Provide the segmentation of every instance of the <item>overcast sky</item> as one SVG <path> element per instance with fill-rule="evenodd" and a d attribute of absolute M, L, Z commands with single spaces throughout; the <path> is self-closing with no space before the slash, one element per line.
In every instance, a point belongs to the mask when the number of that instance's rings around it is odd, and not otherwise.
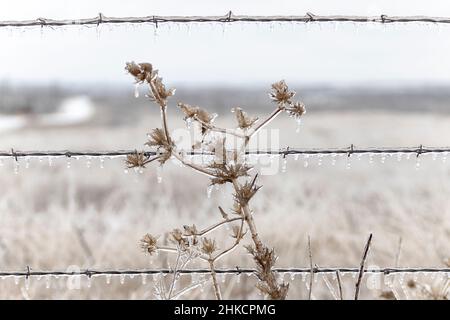
<path fill-rule="evenodd" d="M 131 81 L 123 72 L 124 63 L 129 60 L 153 62 L 167 81 L 178 84 L 190 84 L 265 85 L 281 78 L 293 83 L 345 85 L 358 84 L 396 85 L 401 84 L 450 84 L 450 26 L 441 27 L 415 24 L 394 26 L 341 24 L 312 24 L 308 28 L 303 24 L 248 25 L 234 24 L 223 27 L 219 25 L 194 25 L 189 28 L 184 25 L 161 25 L 156 34 L 152 25 L 84 27 L 15 29 L 0 28 L 0 79 L 16 83 L 23 81 L 45 83 L 58 82 L 87 84 L 104 83 L 122 83 Z M 236 14 L 302 14 L 312 12 L 316 14 L 413 15 L 450 16 L 450 2 L 445 0 L 363 1 L 359 0 L 259 1 L 249 0 L 205 1 L 93 0 L 64 1 L 60 0 L 0 1 L 0 20 L 46 18 L 75 18 L 96 16 L 100 12 L 107 16 L 182 15 L 221 15 L 231 10 Z"/>

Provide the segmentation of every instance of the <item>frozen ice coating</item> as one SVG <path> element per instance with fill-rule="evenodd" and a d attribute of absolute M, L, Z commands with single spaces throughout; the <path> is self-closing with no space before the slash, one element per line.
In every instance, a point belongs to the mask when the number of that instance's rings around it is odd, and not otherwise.
<path fill-rule="evenodd" d="M 450 48 L 445 38 L 449 31 L 448 26 L 398 24 L 370 25 L 330 23 L 326 24 L 268 23 L 248 24 L 243 23 L 230 25 L 202 24 L 192 24 L 187 27 L 161 24 L 157 29 L 151 26 L 95 27 L 86 30 L 79 27 L 65 27 L 63 35 L 48 28 L 36 27 L 32 35 L 17 33 L 13 30 L 0 30 L 0 39 L 8 40 L 9 35 L 20 35 L 15 39 L 19 54 L 11 50 L 3 51 L 4 59 L 0 59 L 0 78 L 10 77 L 14 79 L 50 81 L 57 80 L 95 83 L 104 78 L 117 82 L 124 83 L 123 73 L 108 66 L 92 55 L 86 56 L 84 52 L 87 42 L 80 34 L 96 40 L 89 44 L 92 51 L 99 52 L 102 60 L 112 63 L 121 62 L 143 48 L 152 52 L 152 56 L 171 78 L 179 82 L 215 83 L 224 82 L 232 84 L 237 81 L 250 85 L 255 82 L 263 83 L 277 76 L 282 71 L 291 82 L 312 81 L 316 83 L 328 82 L 333 84 L 371 82 L 381 79 L 394 83 L 401 81 L 412 83 L 435 80 L 442 83 L 449 83 L 448 67 L 445 57 L 449 55 Z M 64 7 L 53 1 L 45 1 L 31 5 L 18 1 L 13 4 L 2 3 L 0 19 L 35 19 L 39 17 L 69 18 L 92 17 L 101 12 L 107 16 L 140 16 L 143 11 L 147 14 L 200 15 L 225 15 L 230 9 L 235 14 L 250 14 L 269 15 L 275 13 L 283 15 L 312 13 L 321 14 L 390 15 L 417 15 L 450 16 L 450 6 L 445 0 L 435 1 L 429 7 L 408 1 L 364 1 L 348 0 L 340 5 L 329 1 L 284 1 L 282 6 L 275 3 L 248 1 L 244 4 L 237 1 L 228 1 L 213 8 L 204 1 L 197 1 L 187 10 L 181 1 L 171 1 L 170 5 L 161 1 L 153 2 L 137 1 L 138 5 L 117 2 L 97 1 L 93 4 L 66 0 Z M 20 61 L 29 70 L 33 59 L 24 59 L 28 50 L 37 44 L 44 44 L 42 53 L 33 53 L 39 56 L 41 64 L 32 66 L 37 72 L 29 73 L 14 68 L 15 63 L 8 63 L 3 61 Z M 179 47 L 188 47 L 190 42 L 198 44 L 190 46 L 188 63 L 174 64 L 173 56 L 164 52 L 176 52 Z M 412 55 L 405 54 L 409 48 L 419 51 L 417 45 L 424 43 L 433 50 L 420 50 L 423 59 L 418 60 Z M 59 51 L 58 46 L 63 48 L 70 65 L 59 61 L 50 53 Z M 344 46 L 326 53 L 325 42 L 333 43 L 337 37 Z M 283 57 L 274 64 L 266 64 L 265 74 L 260 74 L 258 68 L 275 55 Z M 207 48 L 200 43 L 206 36 L 214 43 L 206 49 L 212 52 L 206 58 L 201 53 Z M 226 50 L 229 46 L 246 48 L 247 55 Z M 309 63 L 304 66 L 291 68 L 299 56 Z M 197 67 L 205 62 L 209 63 L 214 72 L 207 72 Z M 232 78 L 234 68 L 242 71 L 239 79 Z M 303 35 L 302 42 L 292 41 L 300 31 Z M 114 50 L 114 43 L 124 44 L 122 50 Z M 373 60 L 368 57 L 367 52 L 372 52 L 377 59 Z M 267 41 L 275 45 L 264 47 L 260 44 Z M 141 38 L 149 38 L 149 44 L 141 42 Z M 154 31 L 158 33 L 158 37 L 148 36 Z M 349 51 L 360 58 L 355 61 Z M 342 63 L 332 65 L 333 58 Z M 384 46 L 376 45 L 383 40 Z M 92 66 L 86 69 L 85 62 Z M 50 68 L 56 63 L 59 68 Z M 326 61 L 326 68 L 321 67 Z M 318 54 L 320 59 L 314 59 Z"/>
<path fill-rule="evenodd" d="M 442 0 L 433 0 L 425 6 L 419 1 L 293 1 L 229 1 L 215 4 L 200 0 L 188 5 L 182 1 L 100 1 L 91 2 L 42 0 L 38 2 L 17 0 L 13 3 L 0 3 L 0 248 L 0 299 L 235 299 L 240 302 L 249 299 L 448 299 L 450 294 L 449 220 L 450 87 L 450 3 Z M 290 16 L 299 21 L 278 21 Z"/>

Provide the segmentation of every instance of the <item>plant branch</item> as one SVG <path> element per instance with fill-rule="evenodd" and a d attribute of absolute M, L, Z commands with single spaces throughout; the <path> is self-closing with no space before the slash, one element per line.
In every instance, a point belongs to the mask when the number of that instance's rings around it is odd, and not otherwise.
<path fill-rule="evenodd" d="M 308 248 L 310 267 L 310 279 L 308 296 L 308 300 L 311 300 L 312 296 L 312 292 L 314 273 L 312 255 L 311 244 L 310 237 L 308 234 Z"/>
<path fill-rule="evenodd" d="M 358 277 L 358 279 L 355 286 L 355 295 L 354 300 L 358 300 L 359 296 L 360 288 L 360 286 L 364 272 L 365 262 L 366 262 L 371 243 L 372 239 L 372 234 L 370 234 L 370 235 L 365 246 L 364 252 L 361 260 L 359 272 Z"/>
<path fill-rule="evenodd" d="M 213 281 L 213 285 L 215 296 L 217 300 L 222 300 L 222 298 L 219 285 L 217 281 L 217 277 L 216 272 L 214 266 L 214 261 L 215 260 L 211 259 L 209 260 L 209 264 L 211 272 L 211 277 Z"/>
<path fill-rule="evenodd" d="M 211 226 L 206 228 L 199 232 L 194 234 L 185 234 L 184 236 L 188 237 L 191 236 L 204 236 L 220 227 L 221 226 L 225 224 L 240 220 L 243 220 L 243 217 L 238 217 L 234 218 L 228 219 L 217 223 Z"/>
<path fill-rule="evenodd" d="M 217 261 L 224 256 L 229 253 L 233 251 L 239 244 L 242 239 L 242 235 L 244 223 L 244 221 L 241 217 L 240 219 L 242 220 L 241 223 L 236 239 L 232 246 L 227 249 L 223 251 L 215 257 L 214 256 L 213 262 Z"/>
<path fill-rule="evenodd" d="M 232 130 L 225 128 L 218 127 L 211 124 L 205 122 L 200 119 L 196 116 L 192 117 L 198 122 L 208 129 L 212 131 L 213 131 L 226 134 L 233 135 L 239 138 L 245 139 L 247 137 L 244 135 L 239 133 L 234 130 Z"/>

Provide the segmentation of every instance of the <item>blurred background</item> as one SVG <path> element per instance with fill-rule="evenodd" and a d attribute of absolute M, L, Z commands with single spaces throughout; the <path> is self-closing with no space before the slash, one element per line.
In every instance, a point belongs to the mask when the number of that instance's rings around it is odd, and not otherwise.
<path fill-rule="evenodd" d="M 135 99 L 133 79 L 123 71 L 126 61 L 151 62 L 159 70 L 167 86 L 178 88 L 169 108 L 171 129 L 185 127 L 176 105 L 179 101 L 202 107 L 218 114 L 217 124 L 225 126 L 236 126 L 230 108 L 240 106 L 250 114 L 262 117 L 274 108 L 267 95 L 271 83 L 284 79 L 306 105 L 307 111 L 298 134 L 296 121 L 284 116 L 271 123 L 270 129 L 280 129 L 280 147 L 302 148 L 329 147 L 414 147 L 419 145 L 441 147 L 450 146 L 450 26 L 419 23 L 389 25 L 341 23 L 301 23 L 219 24 L 195 24 L 125 25 L 89 27 L 0 28 L 0 150 L 78 150 L 143 149 L 147 133 L 159 124 L 159 109 L 145 97 L 145 88 L 140 88 L 140 97 Z M 0 168 L 0 270 L 25 270 L 27 265 L 36 270 L 79 268 L 146 268 L 171 266 L 171 257 L 148 257 L 139 249 L 139 239 L 147 232 L 163 237 L 166 231 L 192 222 L 201 228 L 220 218 L 217 206 L 231 207 L 230 189 L 214 190 L 207 199 L 207 179 L 170 163 L 163 168 L 163 183 L 157 183 L 156 166 L 150 166 L 143 174 L 125 173 L 123 159 L 72 160 L 69 169 L 66 159 L 57 159 L 50 167 L 46 158 L 20 162 L 17 174 L 12 159 L 3 159 Z M 450 160 L 440 156 L 423 156 L 417 171 L 415 157 L 398 161 L 395 157 L 353 160 L 349 171 L 345 159 L 339 159 L 334 167 L 329 159 L 288 160 L 287 172 L 261 178 L 263 187 L 254 200 L 255 217 L 263 239 L 277 250 L 279 267 L 308 266 L 307 235 L 311 236 L 314 262 L 321 266 L 357 266 L 368 233 L 375 233 L 369 264 L 381 267 L 394 266 L 400 238 L 402 243 L 400 266 L 444 267 L 450 255 Z M 415 15 L 450 16 L 450 5 L 445 1 L 383 1 L 276 1 L 229 1 L 219 4 L 208 1 L 122 1 L 47 1 L 0 2 L 0 20 L 95 17 L 100 12 L 107 16 L 186 15 L 225 15 L 230 9 L 235 14 L 264 15 L 340 14 L 359 15 Z M 143 286 L 140 279 L 112 279 L 111 284 L 95 277 L 89 289 L 84 281 L 79 289 L 68 289 L 66 279 L 51 279 L 50 289 L 44 280 L 33 279 L 28 290 L 22 279 L 3 278 L 0 282 L 0 298 L 153 298 L 152 280 Z M 251 278 L 240 281 L 230 277 L 223 286 L 225 298 L 258 298 Z M 222 261 L 221 267 L 252 266 L 250 257 L 241 249 Z M 306 298 L 307 291 L 301 277 L 292 280 L 290 298 Z M 314 298 L 332 298 L 323 279 L 319 278 Z M 191 292 L 189 298 L 213 297 L 208 284 L 204 289 Z M 378 298 L 384 288 L 363 291 L 364 298 Z M 351 297 L 353 278 L 349 275 L 343 277 L 347 295 Z M 419 280 L 434 286 L 442 285 L 424 275 Z M 224 229 L 217 240 L 229 239 Z"/>

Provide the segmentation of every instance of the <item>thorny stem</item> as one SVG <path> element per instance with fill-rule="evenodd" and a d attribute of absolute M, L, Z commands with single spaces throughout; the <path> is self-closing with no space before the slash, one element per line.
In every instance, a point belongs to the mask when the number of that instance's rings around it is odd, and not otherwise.
<path fill-rule="evenodd" d="M 220 293 L 220 288 L 217 281 L 217 277 L 214 266 L 214 259 L 210 259 L 209 262 L 209 264 L 211 272 L 211 277 L 213 282 L 213 286 L 216 299 L 218 300 L 222 300 L 221 291 Z"/>
<path fill-rule="evenodd" d="M 207 128 L 212 131 L 223 133 L 236 136 L 236 137 L 244 139 L 246 136 L 237 132 L 234 130 L 232 130 L 215 126 L 211 124 L 205 122 L 200 119 L 196 116 L 194 116 L 194 119 L 201 124 Z"/>
<path fill-rule="evenodd" d="M 239 220 L 243 220 L 243 217 L 237 217 L 235 218 L 227 219 L 208 227 L 201 231 L 197 233 L 193 234 L 185 234 L 184 236 L 188 237 L 191 236 L 204 236 L 209 233 L 215 230 L 221 226 L 225 224 L 233 222 Z"/>
<path fill-rule="evenodd" d="M 181 257 L 181 253 L 179 250 L 178 252 L 175 265 L 173 276 L 169 290 L 168 294 L 168 298 L 171 299 L 172 292 L 174 288 L 176 280 L 177 280 L 178 273 L 178 269 L 179 263 Z"/>
<path fill-rule="evenodd" d="M 170 153 L 185 165 L 199 172 L 207 175 L 211 177 L 215 176 L 212 172 L 202 167 L 185 161 L 182 156 L 175 152 L 171 142 L 167 121 L 166 104 L 164 100 L 159 95 L 152 81 L 149 82 L 151 90 L 156 101 L 160 105 L 161 113 L 162 123 L 166 138 L 170 146 Z M 250 231 L 251 237 L 254 243 L 256 252 L 261 255 L 264 255 L 264 245 L 258 234 L 255 222 L 248 204 L 242 206 L 243 219 L 240 232 L 242 232 L 243 221 L 245 221 Z M 241 152 L 246 150 L 251 137 L 268 124 L 285 109 L 284 104 L 279 104 L 277 108 L 249 134 L 241 135 L 234 132 L 232 133 L 228 130 L 209 125 L 208 127 L 220 132 L 228 133 L 239 136 L 244 139 L 243 149 Z M 221 299 L 221 295 L 218 286 L 215 271 L 213 265 L 215 260 L 227 253 L 232 251 L 238 244 L 240 240 L 238 238 L 234 245 L 220 254 L 214 259 L 209 260 L 215 293 L 217 299 Z M 278 292 L 278 284 L 274 272 L 270 272 L 266 280 L 265 281 L 271 291 Z M 237 180 L 233 179 L 232 181 L 235 191 L 239 193 L 240 186 Z"/>
<path fill-rule="evenodd" d="M 215 175 L 213 173 L 206 169 L 202 167 L 189 162 L 185 161 L 182 156 L 173 150 L 171 150 L 171 154 L 182 163 L 187 166 L 195 170 L 196 171 L 208 176 L 209 177 L 215 177 Z"/>
<path fill-rule="evenodd" d="M 279 105 L 268 117 L 253 129 L 253 131 L 246 137 L 250 138 L 265 126 L 270 123 L 273 119 L 285 109 L 284 105 Z"/>
<path fill-rule="evenodd" d="M 232 246 L 227 249 L 223 251 L 215 257 L 213 258 L 215 259 L 212 260 L 217 261 L 224 256 L 229 253 L 233 251 L 239 244 L 242 239 L 242 235 L 244 222 L 243 218 L 238 218 L 242 220 L 241 223 L 236 239 Z"/>

